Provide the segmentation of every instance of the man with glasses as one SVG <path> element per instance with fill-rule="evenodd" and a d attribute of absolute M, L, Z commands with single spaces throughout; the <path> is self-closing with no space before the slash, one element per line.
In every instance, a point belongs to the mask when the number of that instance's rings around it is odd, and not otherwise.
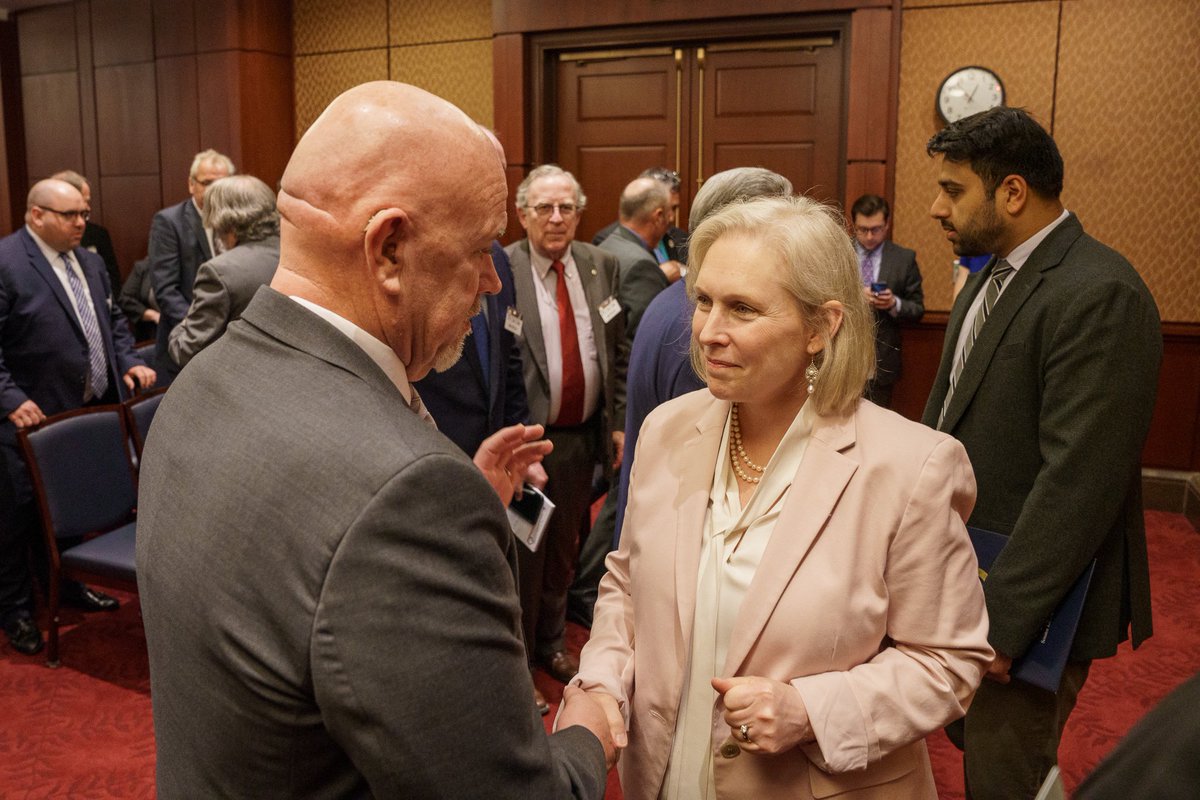
<path fill-rule="evenodd" d="M 64 181 L 49 179 L 35 184 L 28 195 L 25 227 L 0 240 L 0 461 L 0 623 L 15 651 L 28 655 L 36 654 L 44 644 L 32 614 L 34 599 L 27 555 L 31 552 L 45 588 L 45 552 L 40 546 L 41 532 L 27 469 L 18 451 L 17 430 L 41 424 L 47 417 L 87 405 L 120 402 L 137 384 L 144 388 L 154 385 L 156 374 L 137 358 L 125 318 L 113 301 L 113 293 L 102 258 L 79 246 L 89 214 L 82 193 Z M 63 601 L 89 611 L 113 611 L 119 601 L 74 581 L 62 586 Z"/>
<path fill-rule="evenodd" d="M 867 194 L 856 199 L 851 209 L 855 249 L 859 257 L 864 293 L 876 316 L 876 374 L 867 387 L 866 398 L 885 408 L 890 407 L 893 389 L 901 371 L 901 321 L 918 322 L 924 314 L 922 276 L 913 251 L 887 240 L 890 224 L 890 206 L 879 195 Z"/>
<path fill-rule="evenodd" d="M 518 547 L 523 621 L 528 653 L 555 678 L 565 683 L 578 669 L 578 659 L 564 650 L 566 598 L 576 560 L 578 536 L 586 530 L 593 475 L 598 464 L 607 471 L 620 462 L 623 445 L 623 394 L 628 350 L 624 330 L 624 314 L 620 305 L 617 258 L 592 245 L 574 240 L 586 199 L 574 176 L 554 164 L 534 168 L 517 189 L 516 211 L 527 238 L 506 247 L 514 275 L 519 318 L 514 321 L 524 363 L 524 377 L 531 422 L 545 425 L 554 449 L 543 461 L 548 478 L 546 493 L 558 504 L 537 553 Z"/>
<path fill-rule="evenodd" d="M 170 333 L 185 317 L 192 301 L 195 276 L 200 265 L 214 257 L 218 251 L 211 229 L 205 228 L 201 219 L 205 189 L 215 181 L 236 171 L 229 157 L 211 149 L 196 154 L 190 168 L 188 186 L 190 197 L 182 202 L 159 211 L 153 219 L 149 241 L 149 252 L 151 277 L 160 314 L 157 332 L 156 366 L 165 381 L 177 374 L 180 368 L 169 356 Z"/>

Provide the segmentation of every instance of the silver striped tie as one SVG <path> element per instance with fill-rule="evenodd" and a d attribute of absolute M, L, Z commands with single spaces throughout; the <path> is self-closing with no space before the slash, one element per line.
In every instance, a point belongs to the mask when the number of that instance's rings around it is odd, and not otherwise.
<path fill-rule="evenodd" d="M 972 324 L 971 330 L 950 375 L 949 388 L 938 419 L 938 430 L 941 427 L 954 394 L 955 389 L 973 345 L 998 299 L 1005 282 L 1014 270 L 1005 260 L 1000 260 L 996 264 L 990 276 L 983 304 L 979 309 Z"/>
<path fill-rule="evenodd" d="M 107 359 L 103 342 L 90 293 L 86 291 L 67 254 L 63 253 L 59 255 L 65 266 L 69 285 L 74 297 L 89 350 L 90 374 L 89 379 L 90 396 L 85 395 L 85 401 L 102 396 L 108 387 Z"/>

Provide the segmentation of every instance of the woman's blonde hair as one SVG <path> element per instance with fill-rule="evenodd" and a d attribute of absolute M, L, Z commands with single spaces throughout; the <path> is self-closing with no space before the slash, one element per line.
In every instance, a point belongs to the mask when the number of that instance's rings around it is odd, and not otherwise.
<path fill-rule="evenodd" d="M 763 198 L 730 204 L 705 220 L 689 237 L 689 267 L 686 280 L 689 298 L 695 303 L 695 285 L 710 247 L 724 235 L 741 235 L 751 238 L 777 257 L 781 283 L 796 301 L 806 327 L 817 330 L 823 341 L 823 349 L 813 358 L 820 370 L 811 399 L 818 414 L 828 416 L 851 414 L 875 368 L 874 319 L 862 291 L 857 257 L 838 210 L 803 196 Z M 829 316 L 821 307 L 829 300 L 839 301 L 844 311 L 841 324 L 835 335 L 830 333 Z M 691 345 L 692 363 L 698 374 L 704 376 L 703 358 L 695 338 Z"/>

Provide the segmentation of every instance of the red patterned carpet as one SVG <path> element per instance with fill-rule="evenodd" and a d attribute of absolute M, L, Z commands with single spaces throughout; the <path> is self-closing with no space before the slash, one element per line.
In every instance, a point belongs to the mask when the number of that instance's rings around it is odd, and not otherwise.
<path fill-rule="evenodd" d="M 5 646 L 0 651 L 0 766 L 0 799 L 83 798 L 98 800 L 153 797 L 154 752 L 145 643 L 135 597 L 121 594 L 124 606 L 117 614 L 88 616 L 68 611 L 62 640 L 63 668 L 47 670 L 42 657 L 23 657 Z M 1135 653 L 1124 647 L 1117 657 L 1096 664 L 1068 726 L 1060 753 L 1067 788 L 1072 789 L 1146 710 L 1200 667 L 1200 537 L 1181 515 L 1147 511 L 1156 635 Z M 941 798 L 962 798 L 962 781 L 957 752 L 941 733 L 930 736 L 929 745 Z M 561 685 L 539 672 L 536 683 L 553 702 L 561 698 Z M 585 641 L 586 631 L 571 625 L 570 644 L 577 649 Z M 614 773 L 610 778 L 608 800 L 622 797 Z"/>

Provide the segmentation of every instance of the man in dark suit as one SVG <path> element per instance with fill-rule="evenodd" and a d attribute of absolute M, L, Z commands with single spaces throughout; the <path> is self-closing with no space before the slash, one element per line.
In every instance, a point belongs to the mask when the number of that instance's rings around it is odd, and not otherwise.
<path fill-rule="evenodd" d="M 893 388 L 901 373 L 901 321 L 918 322 L 924 314 L 922 277 L 913 252 L 886 239 L 890 228 L 890 206 L 879 195 L 867 194 L 858 198 L 852 206 L 851 219 L 865 295 L 874 312 L 876 323 L 876 373 L 868 385 L 865 397 L 882 407 L 890 407 Z"/>
<path fill-rule="evenodd" d="M 628 184 L 622 192 L 619 207 L 620 223 L 599 246 L 618 258 L 620 278 L 620 302 L 626 316 L 625 335 L 628 346 L 632 346 L 639 322 L 650 302 L 680 276 L 678 262 L 668 262 L 661 265 L 655 260 L 655 251 L 675 218 L 667 185 L 653 178 L 641 177 Z M 593 525 L 581 543 L 574 580 L 568 592 L 568 618 L 590 629 L 599 583 L 605 572 L 605 559 L 613 544 L 618 494 L 610 488 Z M 624 407 L 617 409 L 618 418 L 623 418 Z"/>
<path fill-rule="evenodd" d="M 498 157 L 477 126 L 458 109 L 415 87 L 381 81 L 355 87 L 334 100 L 300 140 L 280 182 L 281 262 L 270 287 L 261 288 L 239 321 L 181 373 L 156 414 L 141 470 L 137 566 L 150 660 L 159 798 L 207 796 L 601 798 L 613 750 L 607 722 L 597 703 L 583 693 L 566 693 L 558 733 L 548 736 L 533 708 L 514 581 L 514 542 L 503 508 L 526 465 L 544 453 L 540 426 L 510 428 L 486 440 L 474 464 L 431 424 L 410 382 L 457 361 L 480 296 L 500 289 L 488 251 L 505 223 L 506 186 Z"/>
<path fill-rule="evenodd" d="M 152 386 L 156 375 L 133 354 L 133 341 L 123 315 L 114 303 L 103 260 L 79 246 L 89 211 L 79 191 L 62 180 L 45 180 L 34 185 L 27 198 L 26 226 L 0 241 L 0 453 L 4 465 L 0 475 L 0 622 L 15 650 L 29 655 L 40 651 L 43 641 L 31 613 L 34 601 L 27 555 L 32 547 L 35 568 L 46 571 L 39 523 L 27 469 L 18 451 L 16 430 L 37 425 L 50 416 L 91 404 L 120 402 L 135 385 Z M 72 581 L 63 586 L 63 601 L 89 610 L 116 610 L 117 600 Z"/>
<path fill-rule="evenodd" d="M 234 165 L 228 157 L 210 148 L 199 153 L 193 159 L 188 178 L 189 198 L 156 213 L 153 219 L 149 239 L 149 251 L 151 278 L 161 315 L 157 330 L 156 366 L 164 382 L 169 382 L 180 368 L 169 355 L 170 334 L 186 315 L 193 296 L 193 286 L 199 265 L 213 258 L 218 251 L 211 230 L 204 227 L 201 217 L 205 190 L 215 181 L 235 172 Z"/>
<path fill-rule="evenodd" d="M 528 237 L 506 248 L 513 270 L 521 328 L 518 339 L 521 346 L 526 392 L 532 422 L 545 424 L 554 449 L 544 462 L 548 478 L 546 492 L 557 505 L 537 553 L 520 548 L 520 582 L 525 635 L 530 654 L 555 678 L 566 683 L 578 670 L 578 659 L 566 651 L 564 640 L 567 594 L 578 552 L 577 541 L 586 528 L 593 476 L 599 466 L 606 471 L 620 461 L 624 435 L 616 409 L 623 406 L 624 382 L 628 352 L 621 306 L 617 258 L 593 246 L 573 239 L 586 199 L 574 176 L 554 165 L 543 165 L 532 170 L 516 190 L 517 215 Z"/>
<path fill-rule="evenodd" d="M 669 262 L 677 262 L 674 266 L 664 268 L 677 270 L 687 262 L 688 240 L 688 233 L 676 226 L 681 199 L 680 194 L 681 181 L 678 172 L 664 167 L 651 167 L 641 172 L 638 178 L 650 178 L 658 181 L 668 188 L 670 200 L 670 222 L 666 233 L 654 249 L 654 254 L 657 262 L 665 265 Z M 592 244 L 598 246 L 622 224 L 617 219 L 602 228 L 593 236 Z"/>
<path fill-rule="evenodd" d="M 193 298 L 186 317 L 170 334 L 169 351 L 171 358 L 182 368 L 198 353 L 222 335 L 231 321 L 240 317 L 259 287 L 270 283 L 279 261 L 279 219 L 274 191 L 259 179 L 248 175 L 235 175 L 216 181 L 206 192 L 203 220 L 225 247 L 224 252 L 200 266 L 193 288 Z"/>
<path fill-rule="evenodd" d="M 938 161 L 940 190 L 931 209 L 958 255 L 996 254 L 993 264 L 969 278 L 952 309 L 939 370 L 924 413 L 924 422 L 956 436 L 967 448 L 978 482 L 978 500 L 968 524 L 1008 535 L 1008 544 L 993 563 L 984 586 L 990 622 L 989 640 L 998 653 L 964 720 L 948 731 L 963 748 L 968 797 L 979 798 L 1032 797 L 1056 759 L 1061 733 L 1094 659 L 1115 655 L 1118 643 L 1131 635 L 1134 648 L 1151 634 L 1149 583 L 1138 461 L 1149 426 L 1162 350 L 1159 316 L 1152 296 L 1128 260 L 1085 233 L 1079 220 L 1060 203 L 1064 165 L 1052 137 L 1022 109 L 998 108 L 953 123 L 933 137 L 926 148 Z M 1069 659 L 1056 694 L 1010 678 L 1011 663 L 1025 653 L 1076 579 L 1094 559 L 1096 564 Z"/>

